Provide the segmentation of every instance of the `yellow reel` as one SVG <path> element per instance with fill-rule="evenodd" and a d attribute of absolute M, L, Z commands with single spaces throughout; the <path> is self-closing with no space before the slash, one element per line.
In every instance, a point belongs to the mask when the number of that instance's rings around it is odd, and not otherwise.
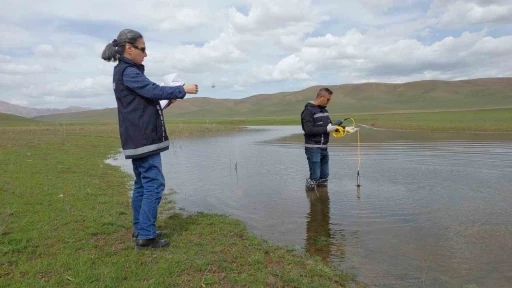
<path fill-rule="evenodd" d="M 339 138 L 345 136 L 347 133 L 343 127 L 341 126 L 335 126 L 338 128 L 332 132 L 332 135 L 337 138 Z M 352 120 L 353 124 L 354 127 L 355 125 L 355 120 L 352 118 L 346 118 L 342 121 L 351 120 Z"/>
<path fill-rule="evenodd" d="M 337 138 L 343 137 L 346 133 L 345 129 L 344 128 L 340 126 L 336 126 L 337 129 L 332 132 L 332 135 Z"/>

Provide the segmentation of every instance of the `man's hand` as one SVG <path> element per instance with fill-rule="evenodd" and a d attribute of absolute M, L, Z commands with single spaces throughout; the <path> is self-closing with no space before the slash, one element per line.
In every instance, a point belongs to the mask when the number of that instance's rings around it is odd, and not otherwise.
<path fill-rule="evenodd" d="M 337 128 L 338 130 L 337 126 L 333 126 L 333 125 L 329 123 L 327 127 L 327 131 L 330 132 L 332 132 L 336 130 Z"/>
<path fill-rule="evenodd" d="M 345 131 L 349 133 L 352 133 L 357 131 L 358 130 L 360 129 L 358 128 L 353 127 L 355 126 L 347 126 L 346 128 L 345 126 Z"/>
<path fill-rule="evenodd" d="M 188 84 L 183 86 L 186 93 L 189 94 L 197 94 L 198 92 L 198 85 L 196 84 Z"/>

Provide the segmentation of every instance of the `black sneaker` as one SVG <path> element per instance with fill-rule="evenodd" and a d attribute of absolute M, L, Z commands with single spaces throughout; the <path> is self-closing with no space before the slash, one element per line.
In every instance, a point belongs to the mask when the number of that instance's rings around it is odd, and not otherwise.
<path fill-rule="evenodd" d="M 135 242 L 135 247 L 137 250 L 149 248 L 155 249 L 156 248 L 163 248 L 169 246 L 170 242 L 165 239 L 154 238 L 150 239 L 137 239 Z"/>
<path fill-rule="evenodd" d="M 137 235 L 138 236 L 137 232 L 132 232 L 132 240 L 134 243 L 137 239 Z M 156 238 L 158 238 L 162 237 L 163 233 L 161 231 L 158 231 L 157 230 L 156 235 L 157 233 Z"/>

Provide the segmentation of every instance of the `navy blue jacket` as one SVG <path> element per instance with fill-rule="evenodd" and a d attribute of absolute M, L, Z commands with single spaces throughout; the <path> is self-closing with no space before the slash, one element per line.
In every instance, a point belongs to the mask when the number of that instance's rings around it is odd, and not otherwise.
<path fill-rule="evenodd" d="M 164 121 L 163 112 L 159 100 L 182 99 L 186 96 L 183 86 L 170 87 L 168 86 L 160 86 L 148 79 L 144 74 L 144 65 L 140 65 L 125 57 L 121 56 L 117 65 L 115 66 L 113 74 L 113 86 L 117 104 L 120 138 L 123 151 L 126 159 L 131 159 L 144 157 L 149 155 L 162 152 L 169 149 L 169 140 Z"/>
<path fill-rule="evenodd" d="M 329 141 L 329 134 L 327 130 L 327 126 L 331 123 L 331 120 L 328 112 L 325 106 L 321 106 L 313 104 L 313 102 L 308 102 L 305 106 L 301 114 L 301 123 L 304 134 L 305 146 L 308 147 L 327 148 Z"/>

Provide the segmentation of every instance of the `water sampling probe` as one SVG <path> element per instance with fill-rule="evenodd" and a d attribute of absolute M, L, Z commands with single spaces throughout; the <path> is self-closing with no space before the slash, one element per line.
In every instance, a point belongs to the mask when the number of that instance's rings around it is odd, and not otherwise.
<path fill-rule="evenodd" d="M 342 119 L 344 123 L 347 120 L 352 120 L 352 126 L 341 125 L 337 125 L 336 127 L 337 129 L 332 132 L 332 135 L 336 138 L 340 138 L 350 133 L 357 132 L 357 139 L 358 157 L 357 178 L 357 187 L 360 187 L 360 141 L 359 128 L 355 128 L 356 124 L 354 119 L 349 117 L 349 118 Z"/>

